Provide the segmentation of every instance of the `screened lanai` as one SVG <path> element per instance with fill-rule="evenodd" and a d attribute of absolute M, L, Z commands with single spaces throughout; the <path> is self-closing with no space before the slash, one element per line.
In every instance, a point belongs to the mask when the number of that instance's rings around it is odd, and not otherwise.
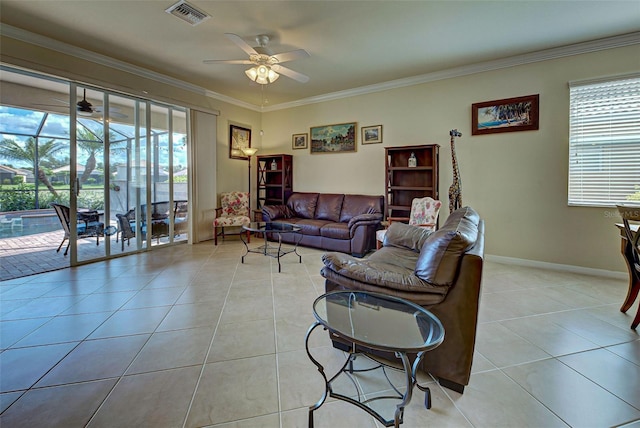
<path fill-rule="evenodd" d="M 40 260 L 52 258 L 53 265 L 65 266 L 149 249 L 154 246 L 188 240 L 188 179 L 186 110 L 180 108 L 65 82 L 52 82 L 29 75 L 13 79 L 13 73 L 2 68 L 2 102 L 0 106 L 0 244 L 0 280 L 23 275 L 11 266 L 20 266 L 20 260 L 26 260 L 25 249 L 39 253 Z M 87 212 L 96 212 L 99 217 L 98 240 L 83 237 L 83 218 Z M 68 207 L 70 214 L 67 231 L 64 222 L 52 208 L 54 203 Z M 82 111 L 81 103 L 88 103 L 87 111 Z M 90 243 L 91 252 L 82 251 Z M 63 254 L 69 242 L 69 255 Z M 15 105 L 22 97 L 24 105 Z M 76 106 L 70 103 L 79 100 Z"/>

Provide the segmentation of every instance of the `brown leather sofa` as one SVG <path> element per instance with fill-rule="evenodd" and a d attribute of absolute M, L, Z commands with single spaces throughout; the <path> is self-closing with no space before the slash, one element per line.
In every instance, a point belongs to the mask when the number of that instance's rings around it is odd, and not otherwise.
<path fill-rule="evenodd" d="M 265 205 L 262 210 L 263 221 L 272 222 L 284 222 L 294 224 L 301 227 L 302 238 L 299 245 L 352 254 L 360 258 L 376 246 L 375 233 L 380 227 L 383 218 L 384 196 L 293 192 L 287 201 L 286 205 Z M 292 234 L 282 234 L 283 242 L 293 243 L 300 238 Z"/>
<path fill-rule="evenodd" d="M 323 254 L 324 266 L 320 273 L 326 278 L 325 287 L 327 292 L 341 290 L 363 290 L 388 294 L 404 298 L 425 307 L 440 319 L 445 329 L 445 338 L 442 344 L 425 355 L 420 369 L 437 377 L 441 385 L 461 393 L 469 381 L 474 351 L 484 251 L 484 223 L 472 208 L 465 207 L 453 212 L 439 230 L 434 233 L 401 223 L 391 223 L 384 239 L 384 247 L 365 259 L 357 259 L 348 255 L 332 252 Z M 331 336 L 335 347 L 347 350 L 346 343 L 336 336 Z"/>

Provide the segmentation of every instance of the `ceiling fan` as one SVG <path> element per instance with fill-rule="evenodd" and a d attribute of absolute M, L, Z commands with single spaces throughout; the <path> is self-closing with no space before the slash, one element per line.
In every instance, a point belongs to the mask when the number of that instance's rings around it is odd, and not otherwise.
<path fill-rule="evenodd" d="M 268 35 L 259 35 L 256 37 L 257 47 L 252 47 L 239 36 L 232 33 L 225 33 L 225 36 L 249 55 L 249 59 L 235 60 L 204 60 L 203 63 L 208 64 L 224 63 L 225 64 L 239 64 L 254 65 L 244 73 L 253 81 L 260 84 L 265 84 L 272 83 L 279 77 L 278 73 L 302 83 L 309 82 L 309 77 L 279 64 L 301 58 L 306 58 L 310 56 L 305 50 L 300 49 L 282 53 L 274 54 L 267 46 L 270 39 Z"/>
<path fill-rule="evenodd" d="M 76 107 L 77 114 L 80 116 L 89 117 L 93 116 L 95 112 L 96 113 L 101 114 L 105 112 L 103 106 L 93 106 L 86 98 L 86 89 L 83 89 L 83 99 L 77 102 Z M 123 119 L 128 117 L 127 115 L 120 113 L 118 107 L 109 107 L 109 116 L 115 118 Z M 65 105 L 68 105 L 67 101 L 55 98 L 52 98 L 53 100 Z M 32 104 L 35 105 L 40 106 L 59 107 L 59 105 L 45 104 Z"/>

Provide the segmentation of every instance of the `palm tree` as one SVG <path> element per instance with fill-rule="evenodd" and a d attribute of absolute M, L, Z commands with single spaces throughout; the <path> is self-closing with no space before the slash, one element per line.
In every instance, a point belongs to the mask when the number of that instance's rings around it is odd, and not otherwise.
<path fill-rule="evenodd" d="M 15 161 L 25 161 L 31 164 L 34 172 L 38 178 L 48 189 L 56 198 L 58 195 L 46 176 L 44 170 L 40 168 L 38 160 L 49 158 L 64 148 L 64 144 L 52 139 L 44 143 L 38 143 L 35 137 L 29 137 L 25 142 L 24 147 L 13 140 L 9 139 L 4 139 L 0 145 L 0 156 Z"/>
<path fill-rule="evenodd" d="M 80 179 L 80 183 L 85 183 L 95 169 L 96 165 L 96 155 L 104 150 L 104 142 L 102 136 L 94 133 L 83 127 L 79 126 L 78 125 L 76 139 L 78 148 L 88 153 L 88 157 L 86 162 L 84 171 Z M 103 134 L 103 132 L 98 132 L 98 134 Z"/>
<path fill-rule="evenodd" d="M 84 151 L 89 155 L 85 164 L 85 168 L 80 180 L 81 183 L 85 183 L 95 169 L 97 164 L 96 157 L 104 151 L 105 145 L 104 131 L 101 129 L 95 132 L 91 131 L 83 126 L 77 126 L 76 139 L 78 148 Z M 109 137 L 111 142 L 115 141 L 116 137 L 113 133 L 109 132 Z"/>

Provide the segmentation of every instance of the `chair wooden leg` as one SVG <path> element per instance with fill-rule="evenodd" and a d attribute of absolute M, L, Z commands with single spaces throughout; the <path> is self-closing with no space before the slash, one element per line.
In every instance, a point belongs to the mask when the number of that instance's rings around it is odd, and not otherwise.
<path fill-rule="evenodd" d="M 633 304 L 638 296 L 640 289 L 640 279 L 636 279 L 634 274 L 630 277 L 630 282 L 628 291 L 627 296 L 620 309 L 621 312 L 626 312 Z"/>
<path fill-rule="evenodd" d="M 214 227 L 214 245 L 216 245 L 217 247 L 218 241 L 218 228 L 216 227 Z"/>
<path fill-rule="evenodd" d="M 639 305 L 637 314 L 636 315 L 631 325 L 631 329 L 636 329 L 640 323 L 640 305 Z"/>
<path fill-rule="evenodd" d="M 247 243 L 250 243 L 250 238 L 251 234 L 250 231 L 246 231 L 247 235 Z"/>

